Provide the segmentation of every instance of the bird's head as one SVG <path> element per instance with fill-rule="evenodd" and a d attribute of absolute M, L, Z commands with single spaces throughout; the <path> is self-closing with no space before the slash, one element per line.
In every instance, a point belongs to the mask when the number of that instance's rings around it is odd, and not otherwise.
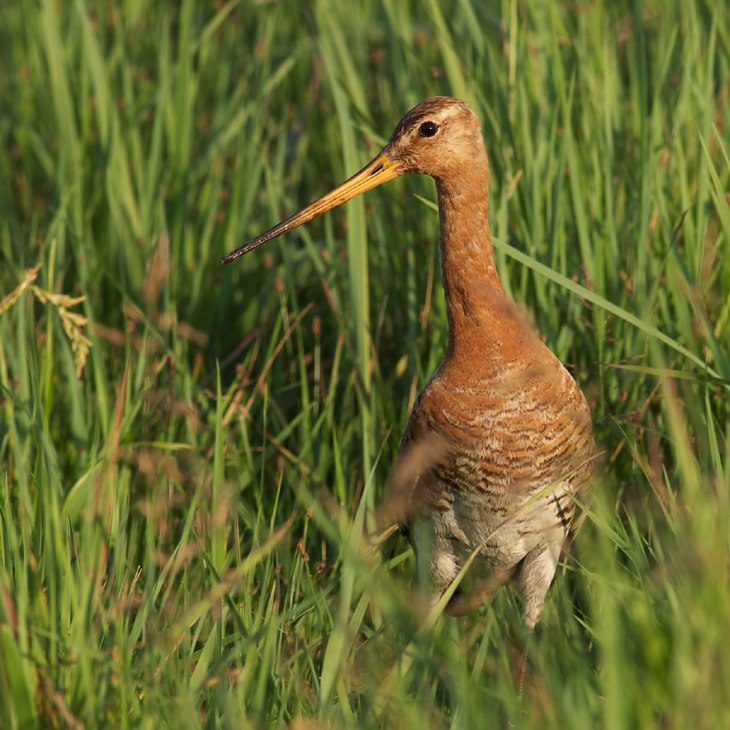
<path fill-rule="evenodd" d="M 486 160 L 479 119 L 466 103 L 456 99 L 438 96 L 429 98 L 412 109 L 401 119 L 386 147 L 366 166 L 341 185 L 259 236 L 223 257 L 220 262 L 228 263 L 262 244 L 287 232 L 371 189 L 405 173 L 429 174 L 438 180 L 456 174 L 478 157 Z"/>
<path fill-rule="evenodd" d="M 460 168 L 471 163 L 477 155 L 485 155 L 479 118 L 465 102 L 448 97 L 437 96 L 429 98 L 412 109 L 401 119 L 383 153 L 398 164 L 401 172 L 426 174 L 438 179 L 453 173 Z"/>

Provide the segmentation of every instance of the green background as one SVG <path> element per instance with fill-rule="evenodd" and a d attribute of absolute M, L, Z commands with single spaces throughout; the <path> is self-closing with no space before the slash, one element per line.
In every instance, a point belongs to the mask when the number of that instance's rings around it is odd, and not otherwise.
<path fill-rule="evenodd" d="M 0 9 L 0 727 L 401 727 L 718 728 L 730 725 L 729 457 L 730 317 L 730 12 L 725 2 L 581 2 L 425 0 L 183 2 L 19 0 Z M 413 596 L 414 556 L 399 536 L 374 553 L 367 540 L 413 399 L 440 361 L 446 338 L 432 181 L 399 179 L 224 268 L 217 258 L 344 180 L 380 149 L 405 110 L 436 92 L 464 98 L 480 113 L 491 166 L 490 210 L 498 267 L 507 290 L 524 308 L 589 397 L 602 458 L 601 477 L 569 556 L 560 568 L 535 637 L 524 635 L 518 598 L 508 589 L 474 616 L 427 623 Z M 516 671 L 525 646 L 530 667 L 521 693 Z"/>

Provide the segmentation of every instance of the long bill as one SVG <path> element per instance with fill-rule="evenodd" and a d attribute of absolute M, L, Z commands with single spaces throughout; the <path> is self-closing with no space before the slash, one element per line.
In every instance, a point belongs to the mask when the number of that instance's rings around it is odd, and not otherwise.
<path fill-rule="evenodd" d="M 273 227 L 264 233 L 222 257 L 219 262 L 227 264 L 266 242 L 283 234 L 299 226 L 365 192 L 402 174 L 403 169 L 399 161 L 393 160 L 384 149 L 379 155 L 345 182 L 298 212 Z"/>

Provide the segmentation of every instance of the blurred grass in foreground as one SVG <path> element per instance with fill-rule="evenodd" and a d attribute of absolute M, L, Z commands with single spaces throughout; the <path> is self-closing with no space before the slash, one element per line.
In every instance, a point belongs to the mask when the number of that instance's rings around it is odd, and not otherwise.
<path fill-rule="evenodd" d="M 728 545 L 730 538 L 730 205 L 730 11 L 719 2 L 554 4 L 366 0 L 346 8 L 333 0 L 313 2 L 102 2 L 21 0 L 0 11 L 0 300 L 0 726 L 264 727 L 314 717 L 314 726 L 453 727 L 722 727 L 730 725 Z M 481 113 L 490 158 L 493 232 L 502 279 L 588 393 L 604 457 L 603 476 L 569 559 L 556 580 L 537 636 L 524 637 L 516 603 L 508 590 L 473 618 L 441 620 L 428 630 L 411 592 L 412 556 L 396 537 L 376 559 L 364 544 L 414 396 L 439 361 L 447 337 L 439 276 L 433 184 L 417 178 L 397 181 L 224 269 L 217 257 L 351 174 L 382 144 L 403 112 L 434 92 L 462 96 Z M 523 697 L 516 686 L 516 661 L 527 641 L 531 670 Z M 77 349 L 80 336 L 93 343 L 80 375 Z M 69 312 L 77 314 L 77 340 L 65 327 Z"/>

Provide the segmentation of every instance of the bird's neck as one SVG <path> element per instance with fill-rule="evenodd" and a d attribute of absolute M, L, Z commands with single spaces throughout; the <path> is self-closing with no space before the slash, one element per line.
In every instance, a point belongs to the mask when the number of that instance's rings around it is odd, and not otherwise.
<path fill-rule="evenodd" d="M 460 354 L 473 355 L 475 349 L 482 349 L 494 338 L 490 336 L 503 317 L 506 303 L 510 303 L 496 272 L 488 218 L 488 167 L 485 155 L 484 161 L 474 160 L 457 175 L 437 181 L 440 227 L 442 274 L 449 328 L 449 343 L 447 357 L 454 357 Z"/>

